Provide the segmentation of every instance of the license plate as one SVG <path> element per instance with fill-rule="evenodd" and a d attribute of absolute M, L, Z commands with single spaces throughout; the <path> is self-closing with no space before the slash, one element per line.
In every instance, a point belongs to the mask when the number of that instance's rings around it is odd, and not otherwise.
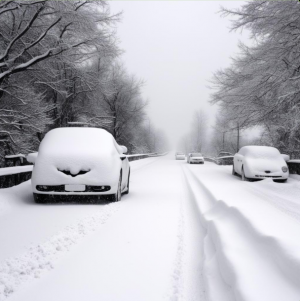
<path fill-rule="evenodd" d="M 85 191 L 86 187 L 85 185 L 81 185 L 77 184 L 78 185 L 65 185 L 65 191 L 72 192 L 80 192 Z"/>

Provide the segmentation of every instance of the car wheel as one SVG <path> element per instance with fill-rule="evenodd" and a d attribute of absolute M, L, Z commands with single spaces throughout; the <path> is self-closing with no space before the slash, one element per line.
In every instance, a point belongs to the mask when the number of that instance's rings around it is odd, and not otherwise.
<path fill-rule="evenodd" d="M 283 179 L 285 180 L 272 180 L 275 182 L 282 183 L 286 183 L 287 181 L 287 179 Z"/>
<path fill-rule="evenodd" d="M 47 194 L 41 194 L 33 193 L 33 195 L 35 203 L 42 204 L 43 204 L 47 203 L 49 198 Z"/>
<path fill-rule="evenodd" d="M 242 166 L 241 176 L 242 174 L 242 181 L 248 181 L 248 178 L 245 176 L 244 169 Z"/>
<path fill-rule="evenodd" d="M 234 176 L 238 174 L 235 172 L 234 165 L 233 166 L 232 171 L 232 175 L 234 175 Z"/>
<path fill-rule="evenodd" d="M 122 192 L 122 174 L 121 172 L 119 179 L 118 186 L 118 190 L 116 196 L 116 202 L 119 202 L 121 200 Z"/>
<path fill-rule="evenodd" d="M 122 180 L 122 174 L 121 172 L 118 184 L 118 188 L 117 193 L 109 195 L 107 195 L 106 194 L 105 199 L 111 202 L 119 202 L 121 200 L 122 192 L 121 188 Z"/>
<path fill-rule="evenodd" d="M 127 190 L 123 193 L 125 194 L 129 194 L 129 190 L 130 176 L 130 171 L 129 169 L 128 179 L 127 186 Z"/>

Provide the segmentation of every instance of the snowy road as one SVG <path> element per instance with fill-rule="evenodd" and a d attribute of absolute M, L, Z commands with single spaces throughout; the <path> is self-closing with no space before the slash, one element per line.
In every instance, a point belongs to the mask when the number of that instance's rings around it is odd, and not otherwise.
<path fill-rule="evenodd" d="M 184 161 L 177 161 L 171 156 L 131 162 L 131 192 L 118 203 L 98 205 L 37 205 L 33 201 L 29 182 L 0 191 L 0 300 L 28 300 L 32 301 L 43 300 L 75 300 L 135 301 L 146 300 L 211 301 L 229 300 L 274 301 L 291 300 L 300 301 L 300 212 L 299 181 L 291 179 L 285 184 L 274 183 L 268 180 L 248 184 L 231 175 L 231 167 L 206 163 L 202 165 L 189 165 Z"/>

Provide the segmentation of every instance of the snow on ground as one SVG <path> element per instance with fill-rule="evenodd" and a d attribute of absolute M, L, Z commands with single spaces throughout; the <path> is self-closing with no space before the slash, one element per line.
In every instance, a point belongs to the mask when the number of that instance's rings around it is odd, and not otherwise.
<path fill-rule="evenodd" d="M 29 182 L 7 189 L 0 189 L 0 300 L 21 301 L 25 300 L 36 301 L 94 300 L 117 301 L 153 300 L 182 301 L 264 301 L 300 300 L 300 200 L 299 196 L 300 182 L 290 178 L 287 183 L 275 183 L 270 180 L 255 182 L 242 182 L 240 178 L 231 175 L 231 166 L 221 166 L 207 162 L 203 165 L 190 165 L 183 161 L 175 161 L 173 154 L 165 157 L 145 159 L 131 162 L 130 195 L 124 195 L 121 202 L 101 205 L 65 204 L 38 205 L 34 203 Z"/>
<path fill-rule="evenodd" d="M 190 215 L 194 212 L 185 205 L 181 169 L 172 158 L 149 158 L 131 163 L 132 172 L 130 194 L 123 197 L 121 202 L 112 204 L 90 205 L 59 204 L 39 205 L 33 203 L 29 181 L 16 187 L 0 191 L 0 201 L 8 204 L 0 219 L 0 241 L 3 242 L 0 253 L 0 300 L 77 300 L 157 300 L 203 300 L 203 290 L 199 284 L 201 277 L 201 244 L 192 240 L 202 234 L 190 224 L 198 225 L 198 216 L 186 218 L 186 214 Z M 194 248 L 187 248 L 190 243 Z"/>
<path fill-rule="evenodd" d="M 240 178 L 231 175 L 232 166 L 219 166 L 208 162 L 203 166 L 183 166 L 191 190 L 202 214 L 203 224 L 206 230 L 204 248 L 208 250 L 204 260 L 204 274 L 208 300 L 249 300 L 253 301 L 268 300 L 300 300 L 300 242 L 298 238 L 300 231 L 299 217 L 296 213 L 300 211 L 300 199 L 297 192 L 300 187 L 300 183 L 290 178 L 286 184 L 266 180 L 258 182 L 242 182 Z M 292 217 L 291 212 L 296 212 Z"/>

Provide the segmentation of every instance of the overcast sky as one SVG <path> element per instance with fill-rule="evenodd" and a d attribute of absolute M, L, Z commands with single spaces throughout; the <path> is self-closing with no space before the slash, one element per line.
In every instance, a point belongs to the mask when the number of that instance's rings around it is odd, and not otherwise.
<path fill-rule="evenodd" d="M 111 10 L 114 14 L 123 10 L 123 16 L 117 30 L 121 48 L 125 50 L 122 60 L 129 71 L 145 81 L 143 89 L 143 97 L 149 100 L 148 113 L 152 122 L 156 127 L 164 130 L 172 143 L 189 131 L 194 110 L 205 109 L 211 117 L 217 110 L 208 103 L 210 91 L 208 87 L 208 81 L 217 69 L 229 66 L 231 57 L 238 51 L 237 45 L 239 40 L 244 41 L 247 37 L 239 32 L 229 32 L 230 19 L 221 17 L 218 12 L 221 6 L 233 8 L 241 6 L 243 1 L 110 1 Z"/>

